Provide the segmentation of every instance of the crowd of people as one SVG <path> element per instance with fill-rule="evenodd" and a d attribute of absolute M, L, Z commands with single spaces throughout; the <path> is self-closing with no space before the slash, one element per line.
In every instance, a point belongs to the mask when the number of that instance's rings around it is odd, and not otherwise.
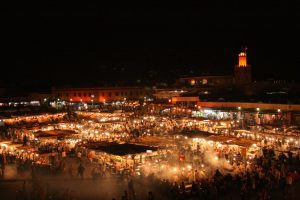
<path fill-rule="evenodd" d="M 90 179 L 95 182 L 116 176 L 127 183 L 126 191 L 121 195 L 123 199 L 135 199 L 138 192 L 134 189 L 134 185 L 141 185 L 149 189 L 148 200 L 153 199 L 158 195 L 166 199 L 198 198 L 219 199 L 224 196 L 237 195 L 242 199 L 250 198 L 259 199 L 271 199 L 274 194 L 285 196 L 289 195 L 292 187 L 299 180 L 298 167 L 300 163 L 299 150 L 295 151 L 298 146 L 298 136 L 273 135 L 269 133 L 258 132 L 249 130 L 243 133 L 235 132 L 235 125 L 231 122 L 215 122 L 185 117 L 181 118 L 174 116 L 165 116 L 136 113 L 97 114 L 80 112 L 83 118 L 79 117 L 74 120 L 59 122 L 55 124 L 41 126 L 37 130 L 52 128 L 62 130 L 71 130 L 77 133 L 68 138 L 56 139 L 43 139 L 36 137 L 35 131 L 18 129 L 9 130 L 9 134 L 21 140 L 21 148 L 1 146 L 0 159 L 1 177 L 5 177 L 6 164 L 16 164 L 19 175 L 29 173 L 33 182 L 42 176 L 53 177 L 67 177 L 71 179 Z M 105 157 L 100 154 L 91 154 L 92 150 L 82 144 L 92 141 L 97 142 L 101 141 L 118 143 L 133 142 L 132 138 L 141 138 L 156 136 L 162 138 L 168 138 L 169 143 L 153 155 L 151 151 L 146 155 L 137 155 L 135 160 L 133 155 L 126 155 L 118 161 L 113 160 L 112 157 Z M 250 157 L 247 153 L 251 146 L 245 144 L 233 144 L 236 138 L 244 138 L 258 149 Z M 231 138 L 225 141 L 210 140 L 210 134 Z M 44 195 L 46 188 L 32 184 L 34 189 L 43 194 L 34 194 L 34 196 Z M 201 140 L 191 138 L 190 132 L 200 133 Z M 202 137 L 201 133 L 210 133 Z M 71 196 L 72 191 L 66 193 Z M 17 194 L 22 196 L 22 192 Z"/>

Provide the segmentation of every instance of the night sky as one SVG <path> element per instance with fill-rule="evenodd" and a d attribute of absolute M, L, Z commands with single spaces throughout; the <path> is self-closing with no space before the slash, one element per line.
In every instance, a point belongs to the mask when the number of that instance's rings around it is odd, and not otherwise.
<path fill-rule="evenodd" d="M 248 46 L 249 63 L 253 66 L 254 80 L 264 80 L 269 78 L 299 80 L 297 70 L 300 66 L 299 46 L 300 24 L 298 19 L 300 14 L 298 5 L 278 0 L 266 1 L 262 4 L 249 4 L 238 1 L 203 1 L 195 0 L 180 4 L 172 3 L 156 3 L 152 1 L 148 3 L 135 4 L 127 2 L 110 4 L 90 4 L 86 1 L 81 1 L 81 4 L 45 1 L 34 4 L 27 2 L 22 4 L 6 5 L 2 17 L 2 42 L 1 46 L 4 51 L 2 62 L 0 86 L 25 87 L 33 89 L 44 88 L 51 86 L 90 86 L 116 84 L 120 85 L 133 84 L 150 84 L 163 81 L 170 82 L 182 75 L 221 74 L 233 74 L 233 67 L 237 62 L 237 52 L 244 46 Z"/>

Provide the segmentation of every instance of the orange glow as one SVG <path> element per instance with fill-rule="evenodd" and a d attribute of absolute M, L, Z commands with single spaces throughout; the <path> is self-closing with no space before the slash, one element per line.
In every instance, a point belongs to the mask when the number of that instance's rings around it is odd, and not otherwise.
<path fill-rule="evenodd" d="M 241 51 L 243 52 L 239 53 L 239 62 L 238 66 L 241 67 L 246 67 L 247 65 L 247 56 L 246 51 Z"/>
<path fill-rule="evenodd" d="M 246 67 L 247 65 L 247 58 L 246 53 L 243 52 L 239 54 L 239 67 Z"/>
<path fill-rule="evenodd" d="M 193 78 L 190 83 L 191 85 L 195 85 L 196 82 Z"/>

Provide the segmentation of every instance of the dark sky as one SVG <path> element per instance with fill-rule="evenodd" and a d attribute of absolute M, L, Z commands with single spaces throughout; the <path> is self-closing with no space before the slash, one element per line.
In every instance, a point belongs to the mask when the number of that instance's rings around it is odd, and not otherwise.
<path fill-rule="evenodd" d="M 172 80 L 181 75 L 213 74 L 232 73 L 233 67 L 237 62 L 237 54 L 243 45 L 248 47 L 249 62 L 253 67 L 254 79 L 263 80 L 268 78 L 289 79 L 300 79 L 297 70 L 300 66 L 299 45 L 300 38 L 299 7 L 291 1 L 279 0 L 266 1 L 262 4 L 241 3 L 241 1 L 206 1 L 192 0 L 182 4 L 170 3 L 156 3 L 152 0 L 147 3 L 134 4 L 128 2 L 108 4 L 88 4 L 88 0 L 80 3 L 57 1 L 58 2 L 42 1 L 38 4 L 23 3 L 5 6 L 2 18 L 2 48 L 4 52 L 2 62 L 0 83 L 16 87 L 43 88 L 53 85 L 80 85 L 85 86 L 112 83 L 124 84 L 138 80 L 144 83 L 150 80 Z"/>

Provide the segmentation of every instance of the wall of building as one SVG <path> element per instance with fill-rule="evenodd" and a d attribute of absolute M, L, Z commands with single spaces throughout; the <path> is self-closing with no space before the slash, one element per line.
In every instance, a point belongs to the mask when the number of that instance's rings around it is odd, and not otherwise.
<path fill-rule="evenodd" d="M 235 68 L 235 84 L 238 85 L 250 84 L 252 81 L 251 68 L 252 67 L 248 66 L 243 67 L 237 66 Z"/>
<path fill-rule="evenodd" d="M 197 102 L 199 101 L 199 97 L 172 97 L 172 103 L 176 104 L 178 102 Z"/>
<path fill-rule="evenodd" d="M 192 77 L 180 78 L 176 80 L 176 84 L 181 85 L 200 86 L 209 86 L 222 87 L 229 86 L 233 84 L 233 77 L 231 76 L 200 76 L 198 77 Z"/>
<path fill-rule="evenodd" d="M 197 102 L 197 104 L 198 106 L 210 108 L 211 107 L 216 107 L 239 108 L 237 107 L 246 108 L 251 108 L 255 109 L 258 108 L 268 110 L 276 110 L 280 109 L 282 111 L 300 111 L 300 105 L 294 104 L 275 104 L 257 103 L 238 102 L 202 102 L 201 101 Z"/>
<path fill-rule="evenodd" d="M 52 89 L 52 98 L 58 98 L 65 101 L 69 101 L 78 102 L 82 101 L 84 102 L 88 102 L 93 100 L 95 102 L 105 102 L 118 100 L 122 100 L 125 98 L 129 100 L 134 99 L 141 99 L 148 94 L 144 88 L 134 87 L 108 87 L 106 88 L 76 88 Z"/>

